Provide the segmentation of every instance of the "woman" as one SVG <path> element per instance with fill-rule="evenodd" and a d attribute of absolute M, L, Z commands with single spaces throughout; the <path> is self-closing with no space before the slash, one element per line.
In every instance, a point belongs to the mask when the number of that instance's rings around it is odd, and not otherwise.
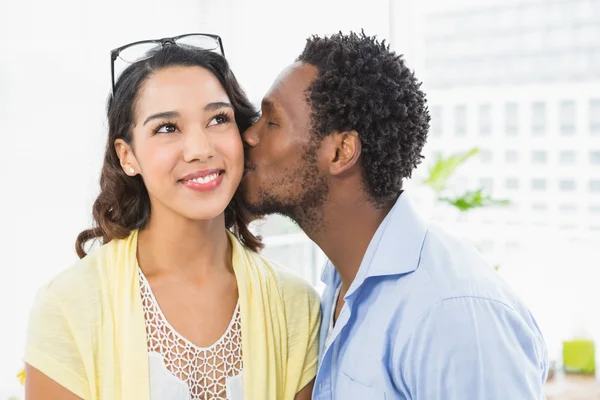
<path fill-rule="evenodd" d="M 320 317 L 318 296 L 307 283 L 268 263 L 256 253 L 262 244 L 248 229 L 248 215 L 234 195 L 244 171 L 243 150 L 240 132 L 250 126 L 256 114 L 221 54 L 210 51 L 180 46 L 176 39 L 163 39 L 151 57 L 131 64 L 115 83 L 108 105 L 109 135 L 101 178 L 101 191 L 92 208 L 96 227 L 80 234 L 75 245 L 82 260 L 56 277 L 39 292 L 31 315 L 26 352 L 26 399 L 120 399 L 131 400 L 226 399 L 231 400 L 310 399 L 317 360 L 317 334 Z M 100 239 L 103 245 L 86 256 L 84 246 L 92 239 Z"/>

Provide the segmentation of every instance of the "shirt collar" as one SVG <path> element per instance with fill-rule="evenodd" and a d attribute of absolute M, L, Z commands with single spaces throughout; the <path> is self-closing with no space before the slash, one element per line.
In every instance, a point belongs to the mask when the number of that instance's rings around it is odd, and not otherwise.
<path fill-rule="evenodd" d="M 414 209 L 404 191 L 380 225 L 372 239 L 366 251 L 356 277 L 348 291 L 346 297 L 350 296 L 355 290 L 359 288 L 366 279 L 371 277 L 400 275 L 412 272 L 418 268 L 421 252 L 427 229 L 426 223 Z M 338 284 L 339 277 L 332 263 L 328 261 L 322 273 L 321 280 L 328 286 Z"/>

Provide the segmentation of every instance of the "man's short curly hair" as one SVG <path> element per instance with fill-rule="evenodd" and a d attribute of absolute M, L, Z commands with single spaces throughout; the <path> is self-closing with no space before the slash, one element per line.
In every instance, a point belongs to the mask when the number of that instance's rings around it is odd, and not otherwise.
<path fill-rule="evenodd" d="M 401 55 L 396 55 L 384 41 L 380 42 L 374 37 L 353 33 L 346 35 L 340 33 L 327 37 L 313 36 L 307 40 L 306 47 L 297 60 L 315 66 L 319 72 L 307 92 L 307 100 L 311 107 L 312 131 L 319 139 L 333 132 L 355 130 L 361 139 L 365 186 L 368 196 L 378 205 L 382 205 L 400 194 L 404 177 L 408 179 L 423 157 L 421 151 L 426 141 L 430 118 L 424 93 L 421 89 L 421 84 L 405 64 Z"/>

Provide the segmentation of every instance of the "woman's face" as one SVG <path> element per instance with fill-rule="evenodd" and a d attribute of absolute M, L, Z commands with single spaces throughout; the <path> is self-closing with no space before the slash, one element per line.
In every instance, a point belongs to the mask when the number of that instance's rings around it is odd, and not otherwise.
<path fill-rule="evenodd" d="M 217 78 L 210 72 L 200 67 L 172 67 L 157 71 L 141 86 L 134 111 L 133 141 L 131 147 L 121 140 L 115 141 L 115 147 L 123 168 L 129 176 L 141 175 L 150 196 L 153 212 L 169 211 L 193 220 L 207 220 L 219 216 L 230 202 L 240 182 L 243 171 L 243 146 L 230 100 Z"/>

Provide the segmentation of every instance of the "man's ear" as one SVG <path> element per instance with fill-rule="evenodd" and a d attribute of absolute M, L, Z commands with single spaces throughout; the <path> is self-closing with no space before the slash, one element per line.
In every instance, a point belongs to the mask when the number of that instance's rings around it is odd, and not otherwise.
<path fill-rule="evenodd" d="M 116 139 L 114 143 L 115 150 L 118 157 L 120 161 L 120 164 L 125 173 L 130 176 L 134 176 L 140 173 L 140 169 L 136 158 L 130 145 L 121 139 Z"/>
<path fill-rule="evenodd" d="M 329 165 L 330 173 L 333 175 L 339 175 L 349 170 L 357 163 L 362 151 L 362 144 L 358 134 L 355 130 L 349 131 L 339 132 L 332 134 L 332 148 Z"/>

